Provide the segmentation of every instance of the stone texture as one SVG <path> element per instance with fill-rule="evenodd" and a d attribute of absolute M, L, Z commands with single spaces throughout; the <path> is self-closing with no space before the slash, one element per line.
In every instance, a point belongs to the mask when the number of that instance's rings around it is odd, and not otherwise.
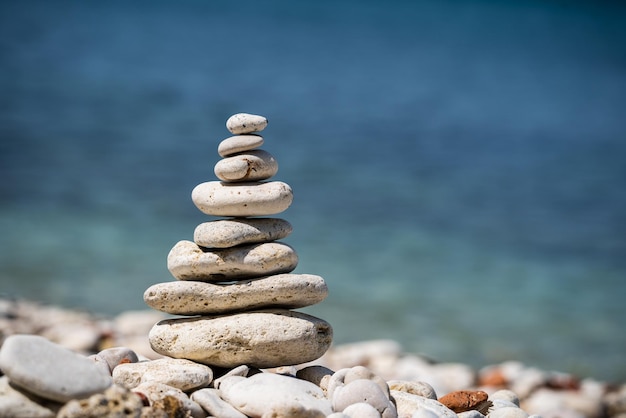
<path fill-rule="evenodd" d="M 249 151 L 259 147 L 263 145 L 264 141 L 262 136 L 254 134 L 247 135 L 237 135 L 224 139 L 218 146 L 218 154 L 222 157 L 227 157 L 237 153 Z"/>
<path fill-rule="evenodd" d="M 278 218 L 235 218 L 233 219 L 225 219 L 202 223 L 195 228 L 194 235 L 194 242 L 198 245 L 207 248 L 227 248 L 239 245 L 274 241 L 282 239 L 290 235 L 293 229 L 291 225 L 288 221 Z"/>
<path fill-rule="evenodd" d="M 330 401 L 326 399 L 321 389 L 312 383 L 291 377 L 269 373 L 260 373 L 250 377 L 236 380 L 233 384 L 228 384 L 225 380 L 220 390 L 222 398 L 246 415 L 256 417 L 262 416 L 264 413 L 295 406 L 302 406 L 305 410 L 320 411 L 326 416 L 332 413 Z"/>
<path fill-rule="evenodd" d="M 344 414 L 351 418 L 381 418 L 381 414 L 379 412 L 376 408 L 369 404 L 364 402 L 356 403 L 348 405 L 343 411 L 343 415 Z"/>
<path fill-rule="evenodd" d="M 46 399 L 64 402 L 74 399 L 84 398 L 108 388 L 112 383 L 111 377 L 104 374 L 94 361 L 51 342 L 42 337 L 33 335 L 14 335 L 6 338 L 0 351 L 0 368 L 9 378 L 12 383 Z"/>
<path fill-rule="evenodd" d="M 210 416 L 222 418 L 246 418 L 246 416 L 221 398 L 217 389 L 205 388 L 193 392 L 190 399 L 200 405 Z"/>
<path fill-rule="evenodd" d="M 464 412 L 470 410 L 480 410 L 485 407 L 485 405 L 488 399 L 488 395 L 486 392 L 482 391 L 459 390 L 446 394 L 437 400 L 455 412 Z"/>
<path fill-rule="evenodd" d="M 192 191 L 192 200 L 198 209 L 207 215 L 231 217 L 263 216 L 281 213 L 289 207 L 293 200 L 293 193 L 289 185 L 280 181 L 258 182 L 226 183 L 217 181 L 212 181 L 199 184 Z"/>
<path fill-rule="evenodd" d="M 391 398 L 395 401 L 397 412 L 399 417 L 412 417 L 416 411 L 423 410 L 431 412 L 435 414 L 439 417 L 453 418 L 457 417 L 456 413 L 451 410 L 441 403 L 435 400 L 412 394 L 405 392 L 391 390 Z"/>
<path fill-rule="evenodd" d="M 206 418 L 206 414 L 200 405 L 193 401 L 181 390 L 162 383 L 152 382 L 145 382 L 132 389 L 132 392 L 140 394 L 148 400 L 151 407 L 156 410 L 162 410 L 166 412 L 168 417 L 189 417 L 188 413 L 194 418 Z"/>
<path fill-rule="evenodd" d="M 53 407 L 48 407 L 43 404 L 42 400 L 28 393 L 10 385 L 7 377 L 3 375 L 0 379 L 0 417 L 7 418 L 52 418 L 57 417 Z"/>
<path fill-rule="evenodd" d="M 111 347 L 89 357 L 99 364 L 105 363 L 109 374 L 111 374 L 114 368 L 120 364 L 131 363 L 135 363 L 139 361 L 137 354 L 132 349 L 125 347 Z"/>
<path fill-rule="evenodd" d="M 393 390 L 405 392 L 436 400 L 437 396 L 434 389 L 428 383 L 419 381 L 409 381 L 395 380 L 391 380 L 387 382 L 390 390 Z"/>
<path fill-rule="evenodd" d="M 256 311 L 223 316 L 214 316 L 170 319 L 159 322 L 150 331 L 149 338 L 152 348 L 158 353 L 176 358 L 184 358 L 210 365 L 229 368 L 244 364 L 261 368 L 265 368 L 304 363 L 319 358 L 329 347 L 332 340 L 332 329 L 328 323 L 320 319 L 303 313 L 277 309 L 275 310 Z"/>
<path fill-rule="evenodd" d="M 174 277 L 180 280 L 212 281 L 213 282 L 228 281 L 290 272 L 296 268 L 298 261 L 298 257 L 294 249 L 285 244 L 278 242 L 261 243 L 216 250 L 207 250 L 190 241 L 183 240 L 178 242 L 170 251 L 167 258 L 167 265 L 169 270 Z"/>
<path fill-rule="evenodd" d="M 259 181 L 266 180 L 274 176 L 278 171 L 278 164 L 275 159 L 269 152 L 262 150 L 252 150 L 247 152 L 234 155 L 218 161 L 214 167 L 214 174 L 221 180 L 225 182 Z"/>
<path fill-rule="evenodd" d="M 148 288 L 144 294 L 144 301 L 152 308 L 175 315 L 186 315 L 215 314 L 274 307 L 294 309 L 313 305 L 325 299 L 328 293 L 328 289 L 324 280 L 319 276 L 304 274 L 280 274 L 259 278 L 244 280 L 229 284 L 217 284 L 195 281 L 182 281 L 159 283 Z"/>
<path fill-rule="evenodd" d="M 134 363 L 121 364 L 113 370 L 113 377 L 114 383 L 129 389 L 135 388 L 142 383 L 150 381 L 162 383 L 179 389 L 186 392 L 191 390 L 205 387 L 209 385 L 213 378 L 213 371 L 207 366 L 183 359 L 162 358 L 157 360 Z"/>
<path fill-rule="evenodd" d="M 80 400 L 73 400 L 65 404 L 59 411 L 57 418 L 136 418 L 140 416 L 143 407 L 143 403 L 140 397 L 126 389 L 119 386 L 113 385 L 104 392 L 95 394 L 86 399 Z"/>
<path fill-rule="evenodd" d="M 239 113 L 231 116 L 226 122 L 227 129 L 232 133 L 236 135 L 262 131 L 267 126 L 268 122 L 267 118 L 263 117 L 263 116 L 245 113 Z"/>
<path fill-rule="evenodd" d="M 332 395 L 332 404 L 335 411 L 345 411 L 347 407 L 353 404 L 364 402 L 374 407 L 380 414 L 382 418 L 397 418 L 397 413 L 396 408 L 390 400 L 388 396 L 380 387 L 376 382 L 368 379 L 357 379 L 351 381 L 345 385 L 336 388 Z"/>

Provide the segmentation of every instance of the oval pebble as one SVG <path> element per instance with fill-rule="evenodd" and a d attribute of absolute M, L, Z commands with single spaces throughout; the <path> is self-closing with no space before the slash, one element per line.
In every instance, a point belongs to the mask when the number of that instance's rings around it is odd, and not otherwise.
<path fill-rule="evenodd" d="M 197 403 L 212 417 L 227 418 L 246 418 L 246 416 L 224 400 L 222 400 L 217 389 L 206 388 L 195 391 L 191 394 L 191 400 Z"/>
<path fill-rule="evenodd" d="M 218 161 L 214 167 L 214 173 L 219 179 L 225 182 L 259 181 L 268 179 L 274 176 L 278 171 L 278 164 L 273 156 L 265 150 L 253 150 L 248 152 L 234 155 Z"/>
<path fill-rule="evenodd" d="M 405 392 L 420 396 L 431 399 L 437 399 L 437 396 L 433 387 L 429 384 L 425 382 L 419 381 L 390 380 L 387 383 L 390 389 L 393 390 Z"/>
<path fill-rule="evenodd" d="M 343 410 L 343 414 L 344 414 L 351 418 L 381 418 L 381 415 L 378 410 L 371 405 L 367 403 L 363 402 L 358 402 L 360 403 L 355 403 L 348 406 Z"/>
<path fill-rule="evenodd" d="M 195 228 L 194 235 L 194 242 L 198 245 L 207 248 L 228 248 L 244 244 L 267 242 L 282 239 L 290 235 L 293 229 L 291 224 L 287 221 L 279 218 L 237 218 L 235 219 L 225 219 L 202 223 Z"/>
<path fill-rule="evenodd" d="M 260 182 L 226 183 L 218 181 L 212 181 L 199 184 L 192 191 L 192 201 L 200 211 L 208 215 L 232 217 L 262 216 L 280 213 L 286 210 L 291 204 L 293 200 L 293 192 L 289 185 L 280 181 Z"/>
<path fill-rule="evenodd" d="M 332 328 L 326 321 L 300 312 L 276 309 L 274 310 L 254 311 L 221 316 L 211 316 L 169 319 L 157 323 L 149 333 L 149 340 L 153 350 L 160 354 L 176 358 L 184 358 L 212 366 L 231 368 L 244 364 L 260 368 L 266 368 L 305 363 L 321 357 L 329 347 L 332 341 Z"/>
<path fill-rule="evenodd" d="M 391 397 L 395 402 L 399 416 L 412 416 L 417 411 L 421 409 L 432 412 L 438 417 L 457 418 L 457 414 L 436 400 L 427 398 L 401 391 L 391 390 Z"/>
<path fill-rule="evenodd" d="M 141 394 L 148 399 L 151 407 L 162 410 L 167 409 L 168 416 L 181 417 L 188 417 L 190 412 L 192 418 L 206 418 L 206 414 L 200 405 L 190 399 L 189 396 L 179 389 L 162 383 L 154 382 L 144 382 L 131 390 L 132 392 Z"/>
<path fill-rule="evenodd" d="M 259 147 L 263 145 L 264 141 L 263 136 L 252 134 L 250 135 L 237 135 L 224 139 L 218 146 L 218 154 L 224 158 L 241 152 L 245 152 Z"/>
<path fill-rule="evenodd" d="M 239 113 L 233 115 L 227 119 L 226 126 L 229 131 L 234 134 L 246 134 L 254 132 L 258 132 L 264 130 L 268 123 L 268 119 L 263 116 L 245 113 Z"/>
<path fill-rule="evenodd" d="M 152 308 L 175 315 L 187 315 L 218 314 L 230 312 L 275 307 L 292 309 L 306 307 L 320 302 L 325 299 L 328 294 L 328 289 L 326 283 L 320 276 L 305 274 L 280 274 L 271 276 L 239 281 L 231 284 L 215 284 L 197 281 L 178 281 L 159 283 L 151 286 L 144 292 L 144 301 Z"/>
<path fill-rule="evenodd" d="M 331 406 L 330 401 L 326 399 L 321 389 L 310 382 L 287 376 L 270 373 L 260 373 L 247 378 L 241 379 L 232 384 L 222 386 L 220 393 L 223 399 L 248 416 L 260 417 L 267 412 L 277 412 L 299 406 L 305 410 L 320 411 L 325 417 L 333 412 Z M 283 415 L 276 416 L 309 416 L 307 415 Z"/>
<path fill-rule="evenodd" d="M 6 338 L 0 350 L 0 368 L 9 378 L 12 383 L 43 398 L 65 403 L 70 400 L 86 398 L 95 393 L 103 391 L 113 383 L 110 376 L 102 372 L 93 360 L 71 351 L 40 336 L 32 335 L 13 335 Z"/>
<path fill-rule="evenodd" d="M 332 395 L 332 403 L 334 411 L 342 411 L 350 416 L 351 414 L 345 411 L 350 405 L 363 402 L 373 406 L 378 413 L 384 418 L 396 418 L 397 414 L 396 409 L 386 394 L 379 386 L 376 382 L 366 379 L 355 379 L 343 386 L 337 387 Z"/>
<path fill-rule="evenodd" d="M 115 384 L 131 389 L 136 387 L 145 382 L 149 381 L 162 383 L 179 389 L 186 392 L 190 390 L 205 387 L 213 380 L 213 372 L 208 366 L 196 363 L 189 360 L 179 359 L 162 358 L 154 360 L 135 363 L 119 364 L 113 371 L 113 379 Z"/>
<path fill-rule="evenodd" d="M 517 407 L 504 407 L 495 409 L 489 412 L 489 418 L 528 418 L 530 415 L 523 410 Z"/>
<path fill-rule="evenodd" d="M 167 261 L 167 266 L 172 275 L 179 280 L 220 281 L 228 281 L 290 272 L 295 269 L 298 263 L 298 257 L 294 249 L 284 243 L 274 242 L 248 245 L 225 249 L 210 250 L 204 249 L 192 242 L 184 240 L 177 243 L 168 254 Z"/>

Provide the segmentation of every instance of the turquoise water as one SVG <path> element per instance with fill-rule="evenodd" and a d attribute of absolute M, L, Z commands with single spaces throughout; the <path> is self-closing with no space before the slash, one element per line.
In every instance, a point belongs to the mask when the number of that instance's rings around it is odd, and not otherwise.
<path fill-rule="evenodd" d="M 195 225 L 208 219 L 191 204 L 190 191 L 198 183 L 213 179 L 217 144 L 228 135 L 223 123 L 231 114 L 244 111 L 269 117 L 265 147 L 281 165 L 277 178 L 292 185 L 296 198 L 283 215 L 295 228 L 287 240 L 301 256 L 297 272 L 324 276 L 332 292 L 326 301 L 307 310 L 331 322 L 337 343 L 374 338 L 397 338 L 409 351 L 422 352 L 439 360 L 468 362 L 476 366 L 514 358 L 544 368 L 625 381 L 626 256 L 626 123 L 622 114 L 626 106 L 626 13 L 610 4 L 514 2 L 504 6 L 489 2 L 318 2 L 186 2 L 175 3 L 71 2 L 0 3 L 0 261 L 0 293 L 107 313 L 144 308 L 142 292 L 153 283 L 172 279 L 164 265 L 168 251 L 179 239 L 191 239 Z"/>

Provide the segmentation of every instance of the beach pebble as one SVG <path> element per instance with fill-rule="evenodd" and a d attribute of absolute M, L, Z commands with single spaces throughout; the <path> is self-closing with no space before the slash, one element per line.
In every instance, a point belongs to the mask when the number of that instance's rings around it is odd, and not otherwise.
<path fill-rule="evenodd" d="M 389 397 L 389 388 L 385 380 L 375 374 L 370 370 L 363 366 L 355 366 L 350 368 L 346 368 L 338 370 L 329 378 L 327 388 L 327 396 L 332 399 L 334 395 L 335 390 L 355 380 L 364 379 L 370 380 L 377 384 L 386 397 Z"/>
<path fill-rule="evenodd" d="M 179 280 L 211 281 L 215 282 L 236 280 L 282 273 L 287 273 L 295 269 L 298 263 L 298 257 L 294 249 L 288 245 L 278 242 L 261 243 L 216 250 L 207 250 L 190 241 L 183 240 L 178 242 L 170 251 L 167 258 L 167 266 L 172 275 Z"/>
<path fill-rule="evenodd" d="M 387 382 L 390 390 L 393 390 L 405 392 L 420 396 L 431 399 L 437 399 L 437 396 L 432 386 L 425 382 L 418 381 L 391 380 Z"/>
<path fill-rule="evenodd" d="M 186 281 L 166 282 L 153 285 L 144 292 L 144 301 L 151 307 L 171 314 L 182 315 L 216 314 L 239 311 L 273 307 L 277 307 L 293 309 L 313 305 L 325 299 L 328 293 L 328 289 L 324 280 L 319 276 L 304 274 L 281 274 L 253 279 L 243 280 L 230 284 L 217 284 L 195 281 Z"/>
<path fill-rule="evenodd" d="M 293 200 L 293 193 L 291 188 L 288 184 L 279 181 L 259 182 L 228 183 L 216 181 L 209 181 L 197 185 L 192 191 L 192 201 L 200 211 L 208 215 L 231 217 L 262 216 L 276 214 L 283 212 L 290 206 Z"/>
<path fill-rule="evenodd" d="M 221 397 L 240 411 L 246 415 L 258 417 L 269 411 L 275 411 L 279 407 L 291 407 L 295 404 L 310 410 L 323 412 L 324 416 L 333 413 L 330 401 L 326 399 L 321 389 L 312 383 L 291 377 L 269 373 L 260 373 L 247 378 L 239 379 L 233 384 L 223 384 L 220 389 Z"/>
<path fill-rule="evenodd" d="M 457 412 L 457 416 L 460 418 L 484 418 L 485 416 L 480 412 L 476 410 L 468 410 L 470 411 L 466 411 L 458 413 Z"/>
<path fill-rule="evenodd" d="M 194 234 L 194 242 L 198 245 L 207 248 L 228 248 L 243 244 L 248 244 L 275 241 L 286 237 L 290 235 L 292 231 L 292 226 L 288 221 L 278 218 L 237 218 L 233 219 L 223 219 L 199 224 L 195 229 Z"/>
<path fill-rule="evenodd" d="M 139 361 L 137 354 L 132 349 L 125 347 L 113 347 L 101 351 L 94 355 L 89 357 L 93 359 L 96 363 L 100 364 L 105 363 L 108 370 L 108 373 L 111 374 L 114 368 L 121 364 L 130 363 L 135 363 Z"/>
<path fill-rule="evenodd" d="M 332 403 L 334 411 L 344 411 L 350 405 L 362 402 L 366 403 L 374 407 L 380 414 L 384 418 L 393 418 L 397 417 L 396 409 L 386 394 L 375 381 L 364 379 L 357 379 L 351 381 L 343 386 L 337 387 L 332 394 Z"/>
<path fill-rule="evenodd" d="M 308 366 L 301 369 L 296 372 L 296 377 L 300 379 L 308 381 L 315 384 L 325 390 L 322 386 L 322 380 L 331 377 L 334 372 L 330 369 L 326 367 L 319 365 L 311 365 L 313 366 Z"/>
<path fill-rule="evenodd" d="M 456 418 L 457 414 L 441 403 L 436 400 L 423 397 L 405 392 L 391 390 L 391 398 L 395 401 L 397 412 L 399 417 L 412 417 L 418 410 L 422 409 L 433 413 L 439 417 Z"/>
<path fill-rule="evenodd" d="M 225 182 L 258 181 L 269 179 L 275 175 L 278 171 L 278 164 L 275 159 L 269 152 L 262 150 L 254 150 L 243 153 L 240 153 L 223 159 L 218 161 L 214 167 L 214 174 L 221 180 Z"/>
<path fill-rule="evenodd" d="M 343 414 L 347 415 L 348 417 L 355 418 L 381 418 L 380 412 L 373 406 L 367 403 L 363 402 L 358 403 L 350 404 L 343 410 Z"/>
<path fill-rule="evenodd" d="M 264 141 L 263 137 L 259 135 L 251 134 L 249 135 L 237 135 L 224 139 L 218 146 L 218 153 L 220 156 L 225 158 L 237 153 L 250 151 L 263 145 Z"/>
<path fill-rule="evenodd" d="M 186 392 L 195 389 L 206 387 L 213 380 L 213 371 L 207 366 L 183 359 L 162 358 L 157 360 L 123 364 L 118 365 L 113 371 L 113 379 L 116 384 L 131 389 L 140 385 L 141 383 L 149 381 L 163 383 Z"/>
<path fill-rule="evenodd" d="M 232 376 L 241 377 L 245 377 L 256 373 L 251 373 L 252 369 L 246 365 L 242 365 L 235 367 L 230 370 L 220 377 L 213 381 L 213 388 L 219 389 L 223 380 L 227 378 Z"/>
<path fill-rule="evenodd" d="M 226 124 L 227 129 L 232 133 L 236 135 L 247 134 L 262 131 L 267 126 L 268 122 L 267 118 L 258 115 L 243 113 L 239 113 L 233 115 L 227 119 Z"/>
<path fill-rule="evenodd" d="M 438 418 L 439 416 L 434 412 L 430 410 L 425 409 L 421 408 L 423 409 L 419 409 L 416 411 L 411 415 L 406 415 L 406 418 Z M 405 416 L 400 416 L 400 418 L 405 418 Z"/>
<path fill-rule="evenodd" d="M 159 410 L 164 410 L 171 417 L 187 417 L 188 410 L 193 418 L 205 418 L 206 414 L 200 405 L 193 401 L 181 390 L 162 383 L 154 382 L 145 382 L 132 389 L 132 392 L 140 394 L 147 399 L 153 408 Z"/>
<path fill-rule="evenodd" d="M 230 368 L 244 364 L 260 368 L 266 368 L 305 363 L 320 358 L 329 347 L 332 341 L 332 328 L 326 321 L 300 312 L 275 309 L 276 310 L 253 311 L 221 316 L 212 316 L 170 319 L 159 322 L 150 330 L 149 339 L 152 347 L 157 353 L 176 358 L 183 358 L 214 366 Z"/>
<path fill-rule="evenodd" d="M 22 392 L 19 388 L 14 387 L 10 385 L 7 376 L 2 376 L 0 379 L 0 417 L 13 418 L 52 418 L 56 417 L 56 413 L 53 408 L 49 408 L 37 401 L 41 401 L 26 392 Z"/>
<path fill-rule="evenodd" d="M 44 398 L 61 402 L 88 397 L 92 394 L 103 391 L 113 383 L 110 376 L 103 373 L 93 360 L 73 352 L 40 336 L 30 335 L 12 335 L 5 339 L 0 352 L 0 368 L 9 378 L 12 384 L 20 386 L 28 391 Z"/>
<path fill-rule="evenodd" d="M 73 400 L 65 404 L 58 412 L 57 418 L 84 418 L 88 417 L 93 418 L 114 418 L 139 417 L 142 411 L 143 405 L 142 399 L 137 395 L 122 387 L 114 385 L 102 393 L 95 394 L 86 399 L 80 400 Z"/>
<path fill-rule="evenodd" d="M 514 406 L 509 407 L 505 407 L 494 409 L 488 413 L 489 418 L 528 418 L 529 414 L 523 410 Z"/>
<path fill-rule="evenodd" d="M 488 394 L 483 391 L 459 390 L 447 394 L 438 399 L 445 406 L 457 413 L 472 410 L 477 410 L 484 406 L 488 399 Z"/>
<path fill-rule="evenodd" d="M 246 416 L 221 398 L 217 389 L 205 388 L 196 391 L 191 394 L 191 400 L 200 405 L 210 416 L 222 418 L 246 418 Z"/>
<path fill-rule="evenodd" d="M 516 393 L 510 390 L 505 389 L 501 389 L 491 394 L 489 397 L 490 401 L 502 400 L 510 402 L 519 407 L 520 403 L 519 398 Z"/>

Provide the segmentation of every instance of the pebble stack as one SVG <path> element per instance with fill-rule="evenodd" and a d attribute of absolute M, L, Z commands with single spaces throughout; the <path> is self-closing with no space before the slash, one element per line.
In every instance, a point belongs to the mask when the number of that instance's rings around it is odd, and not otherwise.
<path fill-rule="evenodd" d="M 265 139 L 259 134 L 267 125 L 267 119 L 261 116 L 242 113 L 231 116 L 225 125 L 233 135 L 219 143 L 218 152 L 222 159 L 215 164 L 214 172 L 219 180 L 200 183 L 192 190 L 192 201 L 203 214 L 217 218 L 196 226 L 193 241 L 181 240 L 171 250 L 167 259 L 168 269 L 177 280 L 153 285 L 144 292 L 144 300 L 150 307 L 170 314 L 186 316 L 159 321 L 149 333 L 150 344 L 157 353 L 174 358 L 185 359 L 215 367 L 232 368 L 242 365 L 260 368 L 268 368 L 305 363 L 320 358 L 332 343 L 332 328 L 325 320 L 293 310 L 315 304 L 326 298 L 328 290 L 323 277 L 309 274 L 293 274 L 299 258 L 293 248 L 279 241 L 292 233 L 292 226 L 284 219 L 268 217 L 285 211 L 292 204 L 293 194 L 289 184 L 269 180 L 278 172 L 278 164 L 270 153 L 261 149 Z"/>

